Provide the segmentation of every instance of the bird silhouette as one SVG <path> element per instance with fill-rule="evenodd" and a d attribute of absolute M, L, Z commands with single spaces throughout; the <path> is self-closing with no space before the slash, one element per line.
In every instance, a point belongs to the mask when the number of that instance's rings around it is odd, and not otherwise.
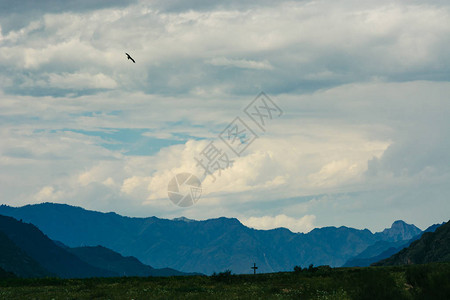
<path fill-rule="evenodd" d="M 128 59 L 131 59 L 132 62 L 135 63 L 135 61 L 128 53 L 124 53 L 126 54 Z"/>

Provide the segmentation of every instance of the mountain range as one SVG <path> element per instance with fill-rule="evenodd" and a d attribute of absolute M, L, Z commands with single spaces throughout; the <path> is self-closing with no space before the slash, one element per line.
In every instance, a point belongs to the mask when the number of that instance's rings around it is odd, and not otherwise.
<path fill-rule="evenodd" d="M 73 278 L 100 277 L 139 276 L 161 276 L 190 275 L 170 269 L 155 269 L 142 263 L 134 257 L 125 257 L 111 250 L 101 246 L 70 248 L 60 242 L 56 242 L 50 239 L 35 226 L 15 219 L 11 217 L 0 215 L 0 276 L 8 276 L 8 271 L 20 277 L 50 277 Z"/>
<path fill-rule="evenodd" d="M 391 228 L 396 228 L 393 233 L 397 232 L 397 240 L 391 241 L 382 240 L 378 241 L 372 245 L 368 246 L 365 250 L 354 257 L 348 260 L 342 267 L 361 267 L 368 266 L 381 260 L 388 258 L 397 253 L 403 249 L 407 247 L 413 242 L 421 238 L 422 234 L 426 232 L 434 232 L 438 227 L 445 223 L 439 224 L 435 224 L 429 227 L 425 231 L 417 233 L 413 231 L 409 233 L 414 234 L 414 233 L 418 234 L 408 240 L 409 236 L 402 236 L 402 232 L 406 231 L 400 228 L 404 226 L 403 222 L 396 221 Z M 392 236 L 392 232 L 388 234 Z"/>
<path fill-rule="evenodd" d="M 441 262 L 450 261 L 450 221 L 436 228 L 435 232 L 425 232 L 421 237 L 421 238 L 413 242 L 407 247 L 390 257 L 373 264 L 375 266 L 399 265 L 410 264 L 421 264 L 433 262 Z"/>
<path fill-rule="evenodd" d="M 92 252 L 104 250 L 95 246 L 101 245 L 125 256 L 132 256 L 145 264 L 158 268 L 168 267 L 185 272 L 197 272 L 208 274 L 229 269 L 236 273 L 250 273 L 253 263 L 257 264 L 260 272 L 272 272 L 292 270 L 293 266 L 323 265 L 340 266 L 377 243 L 402 245 L 423 233 L 419 228 L 401 221 L 394 222 L 391 227 L 380 232 L 373 233 L 367 229 L 361 230 L 342 226 L 317 228 L 308 233 L 294 233 L 284 228 L 268 230 L 258 230 L 247 227 L 234 218 L 221 218 L 198 221 L 181 218 L 170 220 L 153 217 L 143 218 L 134 218 L 121 216 L 115 213 L 103 213 L 63 204 L 45 203 L 20 207 L 0 206 L 0 214 L 9 216 L 34 224 L 51 239 L 59 241 L 73 249 L 70 254 L 84 255 L 79 248 L 89 246 Z M 378 252 L 372 249 L 372 254 L 379 254 L 387 249 L 378 246 Z M 116 267 L 110 266 L 109 271 L 117 272 Z M 93 267 L 96 261 L 90 261 Z M 97 267 L 105 265 L 100 263 Z"/>

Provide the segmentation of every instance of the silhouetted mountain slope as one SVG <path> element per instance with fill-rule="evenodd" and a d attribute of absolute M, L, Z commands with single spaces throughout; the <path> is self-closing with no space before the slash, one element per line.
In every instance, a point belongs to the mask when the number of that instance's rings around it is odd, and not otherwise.
<path fill-rule="evenodd" d="M 391 256 L 410 244 L 410 241 L 399 241 L 395 242 L 383 241 L 378 241 L 372 245 L 368 246 L 364 251 L 352 258 L 347 261 L 342 267 L 356 267 L 369 266 L 371 264 L 380 260 Z"/>
<path fill-rule="evenodd" d="M 82 261 L 74 255 L 69 253 L 58 246 L 38 229 L 34 225 L 23 223 L 7 216 L 0 216 L 0 230 L 21 250 L 18 253 L 19 257 L 30 257 L 45 269 L 51 273 L 63 278 L 84 277 L 113 276 L 116 275 L 111 272 L 93 267 Z M 29 265 L 33 265 L 33 261 L 28 261 Z M 16 270 L 18 275 L 22 272 Z M 8 247 L 13 247 L 10 243 Z M 42 276 L 46 274 L 36 274 Z M 22 255 L 26 252 L 26 256 Z"/>
<path fill-rule="evenodd" d="M 440 224 L 435 224 L 430 226 L 426 229 L 422 232 L 424 233 L 425 232 L 435 232 L 436 229 L 445 224 L 445 222 L 444 222 Z"/>
<path fill-rule="evenodd" d="M 284 228 L 269 230 L 255 230 L 242 225 L 237 219 L 219 218 L 202 221 L 188 220 L 181 218 L 174 220 L 159 219 L 155 217 L 143 218 L 124 217 L 113 213 L 101 213 L 61 204 L 44 203 L 16 208 L 1 205 L 0 213 L 23 219 L 36 225 L 53 239 L 59 240 L 71 247 L 102 245 L 126 256 L 134 256 L 144 263 L 158 268 L 169 267 L 183 271 L 210 274 L 215 271 L 230 269 L 237 273 L 251 273 L 250 266 L 255 262 L 259 267 L 258 272 L 269 272 L 291 270 L 296 265 L 304 266 L 326 264 L 333 266 L 341 266 L 349 259 L 360 253 L 369 246 L 380 240 L 393 241 L 409 235 L 418 228 L 400 222 L 394 223 L 393 228 L 374 234 L 367 230 L 361 230 L 345 227 L 328 227 L 316 229 L 307 234 L 294 233 Z"/>
<path fill-rule="evenodd" d="M 68 278 L 79 277 L 139 276 L 175 276 L 190 275 L 169 268 L 155 269 L 142 263 L 134 257 L 124 257 L 117 253 L 102 246 L 70 248 L 59 242 L 52 241 L 33 225 L 24 223 L 11 217 L 0 216 L 0 269 L 14 273 L 20 277 L 35 277 L 56 276 Z"/>
<path fill-rule="evenodd" d="M 383 241 L 378 241 L 372 245 L 368 246 L 364 251 L 352 258 L 347 261 L 342 267 L 360 267 L 369 266 L 374 263 L 384 259 L 388 258 L 398 252 L 407 247 L 414 241 L 420 238 L 423 232 L 408 240 L 390 241 L 381 240 Z M 413 225 L 409 225 L 404 223 L 409 226 L 409 230 L 405 230 L 406 226 L 402 226 L 403 228 L 401 235 L 405 237 L 409 236 L 416 232 L 417 227 Z M 427 228 L 424 232 L 434 232 L 441 224 L 436 224 Z M 397 230 L 395 224 L 400 221 L 396 221 L 390 229 Z M 386 229 L 382 232 L 386 233 Z"/>
<path fill-rule="evenodd" d="M 402 250 L 391 257 L 374 264 L 372 265 L 391 265 L 414 264 L 437 262 L 450 261 L 450 222 L 438 227 L 434 232 L 425 232 L 420 239 L 415 241 L 408 247 Z"/>
<path fill-rule="evenodd" d="M 52 274 L 41 266 L 21 249 L 17 246 L 8 237 L 3 231 L 0 231 L 0 266 L 4 271 L 11 272 L 20 277 L 41 277 L 50 276 L 54 274 Z"/>
<path fill-rule="evenodd" d="M 86 263 L 99 268 L 111 271 L 121 276 L 177 276 L 190 275 L 170 268 L 156 269 L 142 263 L 134 257 L 124 257 L 118 253 L 102 246 L 96 246 L 94 247 L 81 247 L 71 248 L 67 247 L 66 250 L 75 255 Z"/>
<path fill-rule="evenodd" d="M 13 273 L 5 270 L 0 267 L 0 278 L 16 278 L 17 276 Z"/>

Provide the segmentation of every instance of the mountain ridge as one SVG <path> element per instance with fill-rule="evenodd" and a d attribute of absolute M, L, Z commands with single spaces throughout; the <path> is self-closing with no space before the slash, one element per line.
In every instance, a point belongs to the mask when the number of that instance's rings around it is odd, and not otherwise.
<path fill-rule="evenodd" d="M 331 226 L 317 227 L 306 233 L 293 231 L 291 229 L 284 227 L 279 227 L 268 229 L 258 229 L 245 225 L 238 219 L 234 217 L 227 217 L 223 216 L 201 220 L 192 219 L 183 216 L 170 219 L 162 218 L 155 216 L 137 217 L 122 215 L 112 211 L 103 212 L 84 208 L 80 206 L 72 205 L 64 203 L 42 202 L 43 203 L 32 204 L 28 204 L 21 206 L 12 206 L 4 204 L 0 204 L 0 212 L 7 213 L 11 210 L 33 208 L 38 206 L 43 207 L 57 207 L 73 209 L 84 212 L 101 215 L 107 215 L 120 218 L 133 219 L 137 219 L 169 221 L 176 221 L 188 223 L 197 222 L 205 222 L 213 220 L 227 220 L 235 222 L 252 229 L 256 230 L 267 231 L 271 230 L 284 229 L 296 234 L 306 234 L 318 229 L 335 228 L 337 229 L 342 228 L 354 229 L 363 231 L 367 230 L 373 234 L 386 235 L 385 233 L 395 228 L 400 224 L 403 224 L 407 226 L 412 226 L 422 233 L 422 230 L 413 224 L 409 224 L 402 220 L 394 220 L 390 228 L 386 228 L 379 232 L 371 230 L 367 228 L 356 228 L 343 225 L 337 226 Z M 441 224 L 435 224 L 431 226 L 438 226 Z"/>
<path fill-rule="evenodd" d="M 89 277 L 104 277 L 111 276 L 114 274 L 105 270 L 99 269 L 87 264 L 58 246 L 35 226 L 33 224 L 29 224 L 18 221 L 11 217 L 0 215 L 0 231 L 12 241 L 19 249 L 49 272 L 43 275 L 47 276 L 53 274 L 59 277 L 66 278 Z M 37 277 L 43 277 L 39 273 Z M 35 277 L 35 275 L 30 277 Z"/>
<path fill-rule="evenodd" d="M 175 276 L 196 275 L 181 272 L 168 268 L 156 269 L 142 263 L 135 257 L 124 257 L 118 253 L 102 246 L 70 248 L 61 242 L 52 240 L 34 225 L 30 223 L 25 223 L 12 217 L 0 215 L 0 268 L 21 277 L 29 278 L 46 277 L 76 278 L 97 277 L 140 276 Z"/>
<path fill-rule="evenodd" d="M 387 258 L 371 265 L 375 266 L 399 265 L 408 264 L 421 264 L 435 262 L 443 262 L 450 261 L 450 220 L 448 222 L 436 228 L 434 232 L 426 232 L 417 240 L 413 242 L 406 248 L 388 258 Z"/>
<path fill-rule="evenodd" d="M 121 216 L 115 213 L 104 213 L 86 210 L 80 207 L 75 207 L 65 204 L 45 203 L 14 208 L 7 206 L 0 206 L 0 213 L 30 221 L 55 240 L 59 240 L 71 247 L 102 245 L 125 256 L 134 256 L 143 262 L 156 268 L 168 267 L 187 272 L 198 272 L 206 274 L 230 269 L 238 273 L 250 273 L 253 262 L 258 263 L 260 272 L 290 271 L 294 265 L 308 266 L 309 264 L 339 266 L 379 240 L 393 240 L 404 235 L 404 232 L 389 234 L 389 230 L 374 234 L 368 229 L 357 229 L 343 226 L 337 227 L 331 226 L 314 229 L 307 233 L 295 233 L 285 228 L 266 230 L 257 230 L 243 225 L 238 219 L 223 217 L 199 221 L 171 220 L 154 217 L 140 218 Z M 418 227 L 397 223 L 395 227 L 416 231 Z"/>
<path fill-rule="evenodd" d="M 342 267 L 361 267 L 370 266 L 371 264 L 387 258 L 407 247 L 414 241 L 420 238 L 423 233 L 428 232 L 433 232 L 440 226 L 445 223 L 441 224 L 435 224 L 430 226 L 424 231 L 411 238 L 412 239 L 393 241 L 386 241 L 384 240 L 378 241 L 372 245 L 368 246 L 365 250 L 354 257 L 348 260 Z M 391 228 L 393 228 L 395 223 L 397 223 L 400 221 L 396 221 Z M 408 235 L 403 234 L 404 237 L 408 237 Z M 404 223 L 407 225 L 412 225 Z"/>
<path fill-rule="evenodd" d="M 75 255 L 83 261 L 95 267 L 104 269 L 113 272 L 119 276 L 138 276 L 142 277 L 157 276 L 161 277 L 172 276 L 201 275 L 198 273 L 185 273 L 169 268 L 156 269 L 141 262 L 136 258 L 132 256 L 125 257 L 114 251 L 105 247 L 99 245 L 97 246 L 88 246 L 71 248 L 67 246 L 67 251 Z"/>

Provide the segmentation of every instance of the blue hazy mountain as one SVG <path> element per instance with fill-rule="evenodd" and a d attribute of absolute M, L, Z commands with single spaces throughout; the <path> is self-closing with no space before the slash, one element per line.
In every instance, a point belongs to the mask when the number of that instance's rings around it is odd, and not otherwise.
<path fill-rule="evenodd" d="M 375 234 L 377 236 L 381 237 L 381 240 L 389 241 L 394 242 L 409 240 L 419 235 L 422 231 L 414 225 L 408 224 L 401 220 L 397 220 L 392 224 L 391 228 L 384 229 L 383 231 Z"/>
<path fill-rule="evenodd" d="M 52 277 L 73 278 L 127 276 L 173 276 L 190 275 L 169 268 L 155 269 L 142 263 L 134 257 L 125 257 L 103 246 L 70 248 L 59 242 L 52 241 L 35 226 L 15 219 L 11 217 L 0 215 L 0 268 L 5 271 L 11 272 L 19 277 Z"/>
<path fill-rule="evenodd" d="M 319 265 L 341 266 L 349 259 L 357 255 L 378 241 L 394 242 L 417 234 L 421 230 L 414 226 L 397 222 L 391 228 L 375 234 L 366 229 L 362 230 L 345 227 L 327 227 L 315 229 L 306 234 L 292 232 L 284 228 L 269 230 L 256 230 L 245 226 L 233 218 L 220 218 L 201 221 L 190 220 L 182 218 L 170 220 L 153 217 L 143 218 L 124 217 L 114 213 L 102 213 L 62 204 L 43 203 L 15 208 L 4 205 L 0 207 L 0 213 L 35 224 L 52 239 L 58 240 L 71 247 L 92 246 L 101 245 L 126 256 L 133 256 L 144 263 L 157 268 L 168 267 L 187 272 L 200 272 L 205 274 L 230 269 L 237 273 L 249 273 L 254 262 L 259 266 L 259 272 L 270 272 L 290 270 L 296 265 L 306 266 L 310 264 Z"/>
<path fill-rule="evenodd" d="M 15 264 L 13 266 L 11 261 L 4 261 L 3 269 L 14 272 L 17 276 L 30 277 L 57 276 L 64 278 L 91 277 L 99 277 L 114 276 L 112 272 L 96 268 L 82 261 L 74 255 L 57 246 L 56 244 L 33 225 L 21 222 L 11 217 L 4 216 L 0 216 L 0 230 L 13 244 L 8 246 L 15 245 L 18 254 L 18 258 L 29 260 L 26 264 L 36 270 L 36 274 L 22 274 L 22 266 Z"/>
<path fill-rule="evenodd" d="M 450 262 L 450 221 L 434 229 L 436 230 L 433 232 L 424 232 L 421 237 L 399 252 L 386 259 L 385 259 L 373 264 L 377 266 L 395 265 L 414 264 L 422 264 L 434 262 Z"/>
<path fill-rule="evenodd" d="M 420 238 L 423 232 L 434 232 L 441 224 L 435 224 L 429 227 L 424 231 L 422 232 L 416 227 L 401 221 L 395 221 L 391 227 L 392 232 L 384 231 L 380 233 L 390 237 L 394 240 L 381 240 L 369 246 L 362 252 L 347 261 L 343 266 L 346 267 L 361 267 L 370 266 L 371 264 L 387 258 L 407 247 L 414 241 Z M 410 236 L 414 236 L 412 238 L 408 239 Z"/>
<path fill-rule="evenodd" d="M 387 241 L 378 241 L 372 245 L 368 246 L 364 251 L 352 258 L 347 261 L 342 267 L 362 267 L 369 266 L 373 263 L 377 262 L 385 258 L 387 258 L 398 252 L 409 245 L 413 240 L 405 241 L 400 241 L 393 242 Z"/>
<path fill-rule="evenodd" d="M 164 277 L 169 276 L 176 276 L 195 275 L 190 273 L 185 273 L 169 268 L 156 269 L 142 263 L 136 258 L 131 256 L 125 257 L 116 252 L 102 246 L 90 246 L 70 248 L 66 246 L 66 250 L 76 256 L 83 261 L 95 267 L 104 269 L 113 272 L 119 276 L 139 276 L 143 277 L 154 276 Z"/>

